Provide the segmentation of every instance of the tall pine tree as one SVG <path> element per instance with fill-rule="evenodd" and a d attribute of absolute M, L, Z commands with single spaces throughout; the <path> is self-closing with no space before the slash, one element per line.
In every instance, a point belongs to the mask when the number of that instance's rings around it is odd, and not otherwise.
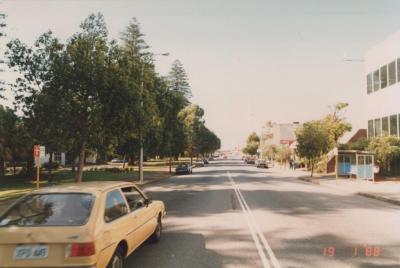
<path fill-rule="evenodd" d="M 170 88 L 175 91 L 180 92 L 188 101 L 189 103 L 189 100 L 192 96 L 191 88 L 188 79 L 187 75 L 182 63 L 178 60 L 175 60 L 173 64 L 169 73 L 168 78 L 170 84 Z"/>

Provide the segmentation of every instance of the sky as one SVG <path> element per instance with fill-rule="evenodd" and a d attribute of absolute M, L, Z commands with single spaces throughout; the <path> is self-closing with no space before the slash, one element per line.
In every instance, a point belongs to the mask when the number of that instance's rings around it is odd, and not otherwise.
<path fill-rule="evenodd" d="M 246 0 L 167 0 L 98 1 L 86 0 L 1 0 L 0 9 L 7 14 L 7 39 L 18 38 L 31 45 L 39 35 L 50 29 L 58 37 L 65 40 L 79 30 L 79 25 L 89 13 L 100 12 L 104 14 L 111 38 L 117 39 L 132 17 L 136 17 L 139 21 L 146 40 L 154 53 L 169 52 L 171 56 L 157 58 L 156 67 L 159 74 L 166 75 L 173 61 L 179 58 L 187 71 L 193 94 L 192 102 L 200 105 L 205 111 L 206 125 L 221 138 L 223 148 L 228 149 L 241 145 L 252 131 L 260 132 L 263 124 L 269 121 L 284 123 L 317 119 L 329 112 L 329 106 L 341 101 L 350 103 L 345 115 L 353 125 L 353 129 L 366 128 L 365 108 L 365 69 L 362 61 L 347 62 L 343 60 L 345 56 L 357 60 L 362 59 L 368 50 L 391 34 L 400 29 L 400 1 L 338 0 L 334 1 L 310 0 Z M 0 104 L 11 105 L 12 94 L 7 92 L 8 99 Z M 6 80 L 13 78 L 11 73 L 0 73 Z M 0 49 L 4 51 L 5 38 L 0 45 Z"/>

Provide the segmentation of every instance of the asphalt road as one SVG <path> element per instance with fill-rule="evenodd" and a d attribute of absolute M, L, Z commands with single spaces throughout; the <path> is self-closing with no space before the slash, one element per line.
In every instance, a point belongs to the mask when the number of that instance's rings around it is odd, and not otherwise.
<path fill-rule="evenodd" d="M 162 241 L 157 244 L 146 243 L 128 258 L 128 267 L 275 267 L 358 267 L 362 268 L 379 267 L 400 267 L 400 207 L 379 201 L 359 196 L 351 195 L 297 180 L 292 171 L 286 171 L 270 169 L 258 169 L 244 164 L 240 161 L 214 161 L 207 167 L 195 169 L 192 175 L 178 176 L 167 179 L 146 188 L 146 192 L 154 199 L 159 199 L 165 202 L 168 213 L 164 220 L 164 230 Z"/>

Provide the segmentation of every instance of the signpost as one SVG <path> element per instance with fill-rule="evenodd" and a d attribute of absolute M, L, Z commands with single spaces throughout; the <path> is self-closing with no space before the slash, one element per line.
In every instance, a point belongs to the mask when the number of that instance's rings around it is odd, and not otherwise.
<path fill-rule="evenodd" d="M 333 151 L 335 158 L 335 169 L 336 185 L 338 182 L 338 162 L 339 154 L 338 149 L 336 146 L 333 150 Z"/>
<path fill-rule="evenodd" d="M 36 186 L 37 190 L 39 188 L 40 176 L 40 164 L 41 150 L 41 146 L 39 145 L 34 145 L 34 158 L 36 162 L 37 171 L 36 174 Z"/>

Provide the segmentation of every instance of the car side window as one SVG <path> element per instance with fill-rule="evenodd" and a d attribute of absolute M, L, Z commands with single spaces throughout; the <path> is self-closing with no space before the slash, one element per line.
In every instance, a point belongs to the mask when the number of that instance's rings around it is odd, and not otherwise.
<path fill-rule="evenodd" d="M 107 193 L 104 218 L 106 222 L 110 222 L 119 218 L 127 214 L 128 214 L 128 209 L 124 198 L 119 190 L 114 190 L 108 193 Z"/>
<path fill-rule="evenodd" d="M 133 211 L 141 208 L 144 207 L 145 203 L 145 197 L 134 187 L 125 187 L 121 189 L 127 201 L 131 211 Z"/>

